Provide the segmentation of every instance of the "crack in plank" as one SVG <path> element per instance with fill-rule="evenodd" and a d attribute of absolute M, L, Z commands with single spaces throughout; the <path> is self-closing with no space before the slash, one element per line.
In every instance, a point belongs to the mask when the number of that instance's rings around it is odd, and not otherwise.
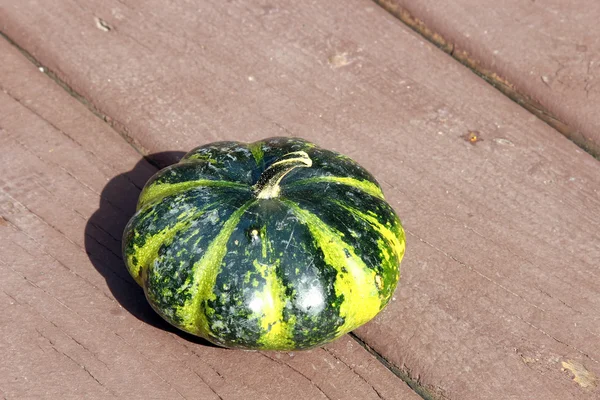
<path fill-rule="evenodd" d="M 104 233 L 109 237 L 120 244 L 122 239 L 120 237 L 116 237 L 106 230 L 101 226 L 95 223 L 88 220 L 88 223 L 95 228 Z M 88 234 L 85 235 L 88 236 L 94 239 L 94 240 L 98 240 L 92 236 Z M 113 254 L 115 254 L 114 251 Z M 118 257 L 121 258 L 121 256 Z"/>
<path fill-rule="evenodd" d="M 0 86 L 0 90 L 9 96 L 13 100 L 33 114 L 49 125 L 53 129 L 64 136 L 82 150 L 85 154 L 90 156 L 101 164 L 108 165 L 111 169 L 115 170 L 115 167 L 105 162 L 93 152 L 89 150 L 85 147 L 73 137 L 60 128 L 55 124 L 19 98 L 14 95 L 10 91 L 5 89 L 1 84 Z M 13 138 L 16 142 L 41 161 L 45 163 L 50 163 L 55 165 L 91 191 L 100 196 L 100 194 L 88 185 L 60 165 L 51 161 L 45 160 L 36 154 L 23 143 L 17 139 Z"/>
<path fill-rule="evenodd" d="M 575 308 L 564 301 L 560 298 L 552 295 L 548 292 L 544 290 L 537 286 L 534 287 L 541 293 L 545 295 L 551 299 L 557 300 L 566 307 L 573 311 L 574 312 L 580 315 L 583 315 L 583 312 Z"/>
<path fill-rule="evenodd" d="M 115 300 L 111 297 L 107 295 L 98 287 L 86 278 L 79 274 L 75 271 L 70 268 L 65 264 L 46 251 L 44 249 L 41 244 L 31 237 L 31 236 L 25 235 L 35 243 L 39 245 L 40 251 L 43 253 L 41 254 L 47 256 L 50 258 L 67 271 L 83 281 L 98 291 L 110 300 L 114 302 Z M 11 244 L 15 245 L 15 246 L 20 248 L 27 254 L 34 256 L 26 249 L 18 243 L 11 240 Z M 18 231 L 25 233 L 24 231 L 17 227 Z"/>
<path fill-rule="evenodd" d="M 30 285 L 40 290 L 63 306 L 86 323 L 90 325 L 92 324 L 88 321 L 75 311 L 71 309 L 54 296 L 43 289 L 11 267 L 9 267 L 12 271 L 19 275 Z M 110 333 L 114 335 L 124 342 L 127 347 L 131 348 L 141 356 L 146 361 L 151 364 L 155 364 L 151 360 L 133 346 L 122 336 L 111 330 L 106 330 Z M 186 399 L 186 397 L 173 386 L 170 382 L 165 379 L 152 368 L 148 368 L 154 374 L 176 392 L 181 398 Z M 76 341 L 72 337 L 65 332 L 56 324 L 38 312 L 29 305 L 33 311 L 68 337 Z M 4 263 L 0 259 L 0 263 L 6 265 L 8 264 Z M 94 353 L 90 352 L 93 356 Z"/>
<path fill-rule="evenodd" d="M 375 392 L 379 399 L 385 400 L 385 397 L 367 380 L 352 367 L 339 358 L 336 354 L 326 347 L 323 347 L 323 350 L 329 354 L 336 360 L 341 363 L 347 366 L 349 370 L 357 376 L 365 383 Z"/>
<path fill-rule="evenodd" d="M 17 204 L 25 209 L 29 213 L 51 228 L 57 232 L 62 236 L 69 242 L 79 248 L 85 252 L 85 250 L 78 244 L 72 240 L 64 233 L 59 229 L 47 221 L 42 217 L 33 211 L 28 207 L 20 201 L 18 200 L 9 193 L 5 191 L 3 193 L 7 196 Z"/>
<path fill-rule="evenodd" d="M 85 233 L 85 237 L 87 237 L 93 240 L 100 246 L 104 248 L 111 254 L 116 257 L 119 261 L 122 261 L 122 254 L 118 253 L 116 253 L 111 249 L 101 242 L 95 237 L 89 233 Z M 93 257 L 93 254 L 92 254 L 86 250 L 86 254 L 90 257 Z M 97 227 L 95 224 L 91 224 L 92 226 Z"/>
<path fill-rule="evenodd" d="M 22 233 L 31 240 L 38 245 L 43 254 L 49 257 L 71 273 L 81 279 L 92 287 L 97 290 L 110 300 L 115 302 L 115 299 L 107 295 L 94 284 L 84 277 L 80 275 L 75 271 L 70 268 L 51 254 L 45 250 L 45 246 L 39 242 L 33 237 L 16 225 L 16 224 L 5 217 L 3 218 L 12 226 Z M 4 193 L 9 197 L 35 217 L 56 231 L 90 257 L 93 256 L 87 252 L 84 248 L 71 240 L 62 232 L 46 221 L 23 204 L 9 194 L 5 192 Z M 91 238 L 102 247 L 106 248 L 109 252 L 121 260 L 122 256 L 113 252 L 113 251 L 91 235 L 85 235 Z M 111 269 L 110 269 L 113 274 L 123 281 L 131 285 L 134 285 L 129 280 L 121 276 Z M 21 248 L 27 252 L 24 248 L 17 243 L 10 242 Z"/>
<path fill-rule="evenodd" d="M 189 371 L 191 372 L 199 378 L 201 382 L 203 382 L 213 394 L 215 394 L 219 400 L 224 400 L 222 396 L 221 397 L 204 378 L 193 369 L 188 366 L 188 365 L 184 363 L 185 368 Z M 221 378 L 223 376 L 219 373 L 211 366 L 206 363 L 205 364 L 212 370 Z M 176 354 L 172 354 L 178 361 L 182 361 Z M 198 355 L 194 353 L 197 357 Z"/>
<path fill-rule="evenodd" d="M 3 294 L 10 298 L 14 303 L 14 304 L 21 305 L 23 304 L 20 302 L 13 296 L 7 292 L 3 290 L 1 290 Z M 3 263 L 3 265 L 7 265 L 5 264 Z"/>
<path fill-rule="evenodd" d="M 61 170 L 80 184 L 95 194 L 100 198 L 100 193 L 94 189 L 78 178 L 63 166 L 52 161 L 43 159 L 42 157 L 38 155 L 33 151 L 24 143 L 17 139 L 13 137 L 12 139 L 18 144 L 44 164 L 50 164 L 55 166 Z M 49 193 L 53 193 L 46 189 L 44 188 Z M 50 123 L 46 119 L 45 122 Z M 53 125 L 54 130 L 55 129 Z"/>
<path fill-rule="evenodd" d="M 53 344 L 49 341 L 51 344 L 51 348 L 56 352 L 61 355 L 65 357 L 77 365 L 87 373 L 95 382 L 114 396 L 116 397 L 118 396 L 96 378 L 86 366 L 78 362 L 66 353 L 57 349 Z"/>
<path fill-rule="evenodd" d="M 128 134 L 125 125 L 115 120 L 109 116 L 103 113 L 82 95 L 72 88 L 54 72 L 37 60 L 34 56 L 8 36 L 5 32 L 0 31 L 0 37 L 2 37 L 22 54 L 33 64 L 70 95 L 74 98 L 93 114 L 100 119 L 124 139 L 127 144 L 131 146 L 134 150 L 142 156 L 147 156 L 150 152 L 146 149 L 135 139 Z"/>
<path fill-rule="evenodd" d="M 515 297 L 523 301 L 527 304 L 545 313 L 548 311 L 532 303 L 528 300 L 519 294 L 514 292 L 505 286 L 479 271 L 475 268 L 469 265 L 443 250 L 428 242 L 424 239 L 409 230 L 405 228 L 406 232 L 420 241 L 446 257 L 454 261 L 460 265 L 477 274 L 477 275 Z"/>
<path fill-rule="evenodd" d="M 224 380 L 226 379 L 214 366 L 207 362 L 205 358 L 204 358 L 199 354 L 197 353 L 193 347 L 187 345 L 186 342 L 183 342 L 182 345 L 186 350 L 189 350 L 192 355 L 200 360 L 211 370 L 220 378 Z M 179 337 L 178 335 L 174 333 L 169 333 L 173 337 Z"/>
<path fill-rule="evenodd" d="M 80 346 L 94 357 L 98 361 L 104 365 L 108 371 L 108 366 L 105 362 L 98 358 L 97 354 L 96 354 L 88 349 L 82 344 L 63 330 L 55 323 L 47 318 L 43 315 L 38 312 L 30 305 L 26 304 L 30 309 L 32 311 L 54 327 L 60 332 L 68 338 Z M 87 368 L 72 358 L 56 348 L 56 344 L 53 340 L 38 329 L 34 328 L 38 335 L 46 339 L 54 350 L 59 352 L 64 355 L 83 368 L 99 383 L 103 386 L 91 373 Z"/>
<path fill-rule="evenodd" d="M 0 85 L 0 89 L 16 102 L 48 124 L 55 130 L 66 137 L 83 151 L 85 154 L 90 155 L 101 164 L 106 165 L 113 170 L 119 170 L 112 165 L 105 162 L 93 152 L 84 147 L 83 145 L 52 122 L 39 113 L 20 99 L 16 97 L 9 91 L 5 89 Z M 15 138 L 13 140 L 35 157 L 44 163 L 48 163 L 56 166 L 80 184 L 97 195 L 102 199 L 102 195 L 68 170 L 63 166 L 50 160 L 47 160 L 38 155 L 29 148 L 26 144 Z M 141 192 L 143 188 L 139 186 L 128 176 L 124 175 L 125 179 Z M 112 204 L 108 199 L 103 199 L 120 211 L 124 211 L 119 206 Z M 150 161 L 146 158 L 147 161 L 154 166 Z M 103 176 L 108 179 L 110 179 L 106 175 Z"/>
<path fill-rule="evenodd" d="M 572 349 L 576 351 L 593 362 L 598 364 L 600 362 L 588 354 L 576 347 L 563 341 L 548 333 L 546 331 L 530 322 L 525 320 L 516 314 L 515 317 L 544 335 L 560 344 Z"/>
<path fill-rule="evenodd" d="M 322 394 L 325 398 L 329 400 L 333 400 L 321 389 L 321 387 L 310 378 L 300 371 L 292 366 L 286 363 L 269 356 L 262 352 L 257 353 L 260 354 L 266 358 L 271 360 L 293 371 L 305 379 Z"/>
<path fill-rule="evenodd" d="M 472 267 L 461 261 L 454 256 L 435 246 L 407 229 L 405 229 L 406 232 L 428 246 L 447 257 L 451 259 L 460 265 L 474 272 L 486 280 L 525 302 L 531 306 L 543 312 L 547 312 L 544 309 L 533 304 L 523 297 L 514 292 Z M 531 327 L 537 330 L 544 335 L 565 346 L 573 349 L 592 361 L 596 363 L 600 362 L 591 356 L 578 348 L 563 341 L 548 333 L 542 329 L 515 314 L 512 315 Z"/>
<path fill-rule="evenodd" d="M 30 285 L 37 289 L 41 290 L 45 294 L 50 297 L 62 306 L 72 313 L 79 316 L 83 321 L 89 324 L 89 322 L 79 314 L 65 304 L 55 296 L 50 293 L 38 285 L 26 276 L 1 260 L 0 259 L 0 264 L 6 266 L 14 273 L 19 276 L 23 279 Z"/>
<path fill-rule="evenodd" d="M 125 338 L 116 332 L 109 330 L 109 332 L 113 334 L 125 343 L 129 347 L 131 348 L 137 353 L 146 361 L 153 366 L 154 363 L 146 356 L 136 348 L 129 343 Z M 155 371 L 153 368 L 149 368 L 152 373 L 154 374 L 170 388 L 174 390 L 181 398 L 186 399 L 186 397 L 172 384 Z"/>

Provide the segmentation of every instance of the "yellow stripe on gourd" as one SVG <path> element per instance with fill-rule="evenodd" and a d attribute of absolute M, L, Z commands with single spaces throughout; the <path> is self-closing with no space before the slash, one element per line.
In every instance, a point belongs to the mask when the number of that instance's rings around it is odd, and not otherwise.
<path fill-rule="evenodd" d="M 349 177 L 325 176 L 321 176 L 319 177 L 308 178 L 295 181 L 292 183 L 288 184 L 289 187 L 307 184 L 318 183 L 322 182 L 327 183 L 336 183 L 353 187 L 373 196 L 383 200 L 384 198 L 381 188 L 376 184 L 367 180 L 361 180 Z"/>
<path fill-rule="evenodd" d="M 188 190 L 199 187 L 222 187 L 243 188 L 247 188 L 247 185 L 235 182 L 216 180 L 201 179 L 199 180 L 189 181 L 177 183 L 154 183 L 144 188 L 140 196 L 138 203 L 138 210 L 143 207 L 151 203 L 155 203 L 168 196 L 175 195 Z"/>
<path fill-rule="evenodd" d="M 158 256 L 158 251 L 163 244 L 172 242 L 175 235 L 180 231 L 189 225 L 190 220 L 203 214 L 204 211 L 198 212 L 191 210 L 180 216 L 181 220 L 174 225 L 166 228 L 146 238 L 144 244 L 140 247 L 134 244 L 132 254 L 127 255 L 126 265 L 131 275 L 140 286 L 144 286 L 142 273 Z M 139 233 L 134 231 L 135 238 L 139 237 Z M 138 261 L 134 264 L 134 257 Z"/>
<path fill-rule="evenodd" d="M 178 309 L 177 314 L 182 318 L 182 328 L 187 331 L 199 335 L 210 335 L 211 330 L 208 324 L 207 315 L 208 310 L 203 307 L 203 301 L 210 299 L 214 300 L 216 297 L 213 290 L 218 275 L 220 271 L 221 263 L 227 252 L 227 243 L 235 228 L 246 210 L 256 202 L 253 200 L 248 202 L 234 212 L 221 228 L 219 233 L 213 240 L 200 260 L 192 266 L 193 283 L 193 287 L 191 291 L 191 297 L 183 306 Z"/>
<path fill-rule="evenodd" d="M 400 272 L 399 265 L 405 253 L 405 235 L 402 227 L 398 222 L 390 223 L 386 225 L 382 224 L 377 218 L 374 213 L 368 214 L 351 207 L 346 206 L 340 202 L 335 202 L 341 207 L 345 209 L 352 214 L 368 223 L 373 229 L 379 233 L 381 237 L 377 242 L 381 255 L 385 260 L 382 266 L 395 269 L 395 278 L 397 282 L 400 278 Z M 390 250 L 394 253 L 398 264 L 390 264 L 392 256 Z M 384 286 L 382 281 L 381 287 Z"/>
<path fill-rule="evenodd" d="M 344 299 L 340 305 L 340 315 L 345 321 L 337 330 L 337 334 L 341 335 L 352 330 L 373 318 L 380 310 L 381 303 L 376 282 L 376 273 L 367 266 L 360 257 L 356 255 L 353 248 L 341 239 L 342 234 L 334 230 L 326 224 L 317 216 L 301 208 L 292 202 L 285 202 L 301 221 L 305 222 L 318 247 L 322 250 L 326 264 L 337 270 L 337 275 L 334 285 L 336 295 L 343 295 Z"/>
<path fill-rule="evenodd" d="M 380 220 L 374 215 L 369 214 L 336 201 L 335 203 L 352 214 L 363 220 L 376 230 L 394 251 L 399 262 L 402 259 L 405 251 L 405 247 L 404 232 L 401 226 L 397 223 L 386 225 L 382 224 Z M 398 232 L 394 232 L 395 229 Z"/>
<path fill-rule="evenodd" d="M 291 321 L 283 321 L 283 313 L 286 302 L 285 288 L 283 284 L 276 274 L 277 264 L 264 264 L 255 260 L 253 264 L 256 269 L 265 280 L 262 290 L 254 293 L 251 303 L 256 302 L 256 307 L 261 309 L 255 314 L 259 319 L 261 327 L 265 333 L 260 338 L 257 342 L 267 349 L 274 348 L 280 349 L 287 348 L 293 348 L 293 342 L 291 338 L 291 333 L 294 323 Z"/>

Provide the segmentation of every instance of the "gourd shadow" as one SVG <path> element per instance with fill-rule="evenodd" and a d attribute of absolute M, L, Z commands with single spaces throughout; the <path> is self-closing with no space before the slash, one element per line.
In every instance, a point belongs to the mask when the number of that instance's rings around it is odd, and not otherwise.
<path fill-rule="evenodd" d="M 121 240 L 123 231 L 130 218 L 134 215 L 139 195 L 146 181 L 160 169 L 179 161 L 185 152 L 162 152 L 143 157 L 132 170 L 112 178 L 102 190 L 99 209 L 88 219 L 85 230 L 85 248 L 90 260 L 99 273 L 104 277 L 111 292 L 117 302 L 130 313 L 140 320 L 162 330 L 174 333 L 186 340 L 199 344 L 212 347 L 217 347 L 205 340 L 177 329 L 161 318 L 151 307 L 146 299 L 142 288 L 131 278 L 122 259 L 121 246 Z"/>

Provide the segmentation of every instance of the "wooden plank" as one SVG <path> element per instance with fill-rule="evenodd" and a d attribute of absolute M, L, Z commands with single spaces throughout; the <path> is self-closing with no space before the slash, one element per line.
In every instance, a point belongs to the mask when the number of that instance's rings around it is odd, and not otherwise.
<path fill-rule="evenodd" d="M 352 156 L 380 178 L 388 198 L 403 219 L 409 235 L 402 282 L 395 300 L 381 316 L 356 333 L 368 346 L 441 397 L 463 399 L 598 398 L 593 377 L 600 375 L 600 319 L 596 316 L 600 300 L 598 284 L 600 167 L 596 160 L 368 1 L 287 2 L 272 4 L 243 1 L 190 3 L 189 2 L 127 1 L 62 1 L 51 9 L 40 10 L 33 2 L 1 2 L 6 18 L 2 22 L 7 34 L 150 151 L 184 150 L 215 139 L 253 140 L 273 135 L 298 135 Z M 44 33 L 51 26 L 54 37 L 48 42 Z M 468 140 L 469 132 L 477 132 L 477 140 Z M 104 20 L 99 29 L 93 18 Z"/>
<path fill-rule="evenodd" d="M 491 0 L 436 1 L 432 0 L 375 0 L 403 21 L 443 48 L 454 57 L 477 71 L 496 86 L 595 155 L 600 158 L 600 116 L 597 111 L 600 100 L 600 27 L 597 22 L 600 18 L 600 3 L 593 0 L 576 0 L 567 2 L 558 0 L 528 1 L 511 0 L 502 2 L 502 6 Z"/>
<path fill-rule="evenodd" d="M 300 354 L 286 354 L 231 351 L 210 346 L 183 335 L 178 335 L 150 309 L 141 291 L 127 274 L 120 256 L 120 238 L 124 225 L 132 214 L 141 187 L 156 169 L 110 127 L 43 74 L 4 40 L 0 40 L 0 148 L 0 273 L 0 355 L 0 394 L 6 398 L 90 399 L 113 398 L 190 398 L 209 399 L 288 398 L 419 399 L 417 395 L 357 342 L 348 336 L 330 346 Z M 157 158 L 164 160 L 177 154 L 159 154 Z"/>

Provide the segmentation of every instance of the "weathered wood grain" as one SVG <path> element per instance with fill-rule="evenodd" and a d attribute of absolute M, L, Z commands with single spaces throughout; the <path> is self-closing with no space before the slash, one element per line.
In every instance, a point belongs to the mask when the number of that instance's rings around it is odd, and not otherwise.
<path fill-rule="evenodd" d="M 0 40 L 0 229 L 0 393 L 6 399 L 91 399 L 114 398 L 274 399 L 283 398 L 334 399 L 418 399 L 418 395 L 349 336 L 325 348 L 299 354 L 285 354 L 231 351 L 213 347 L 176 333 L 149 308 L 142 292 L 127 274 L 120 255 L 120 238 L 124 225 L 133 212 L 140 189 L 156 168 L 143 158 L 124 139 L 35 67 L 4 40 Z M 165 160 L 176 158 L 177 154 L 162 154 L 153 159 Z"/>
<path fill-rule="evenodd" d="M 394 302 L 376 320 L 355 332 L 367 345 L 441 397 L 456 399 L 598 398 L 596 384 L 582 385 L 565 366 L 581 364 L 591 377 L 600 375 L 600 298 L 598 262 L 600 258 L 600 164 L 561 135 L 505 97 L 371 2 L 259 2 L 107 1 L 62 1 L 42 11 L 33 1 L 1 1 L 3 31 L 111 119 L 120 129 L 150 151 L 184 150 L 216 139 L 252 140 L 275 135 L 298 135 L 352 156 L 375 174 L 404 222 L 408 235 L 408 248 L 400 287 Z M 44 33 L 52 30 L 52 41 Z"/>
<path fill-rule="evenodd" d="M 597 112 L 600 102 L 600 2 L 593 0 L 577 0 L 573 1 L 549 0 L 527 1 L 511 0 L 502 2 L 471 0 L 450 1 L 418 0 L 375 0 L 406 23 L 443 48 L 459 60 L 482 74 L 495 85 L 586 149 L 600 157 L 600 116 Z"/>

